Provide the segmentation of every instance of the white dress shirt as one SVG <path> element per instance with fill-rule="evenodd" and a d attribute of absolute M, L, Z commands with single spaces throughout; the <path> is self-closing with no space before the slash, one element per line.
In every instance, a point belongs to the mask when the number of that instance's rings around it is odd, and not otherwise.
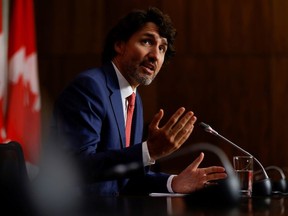
<path fill-rule="evenodd" d="M 124 110 L 124 116 L 125 122 L 126 124 L 127 112 L 128 102 L 127 97 L 131 95 L 134 92 L 136 95 L 136 88 L 135 91 L 134 91 L 128 82 L 121 73 L 118 69 L 113 62 L 112 62 L 114 69 L 115 69 L 119 84 L 120 88 L 121 97 L 123 110 Z M 147 145 L 147 143 L 146 141 L 142 143 L 142 150 L 143 162 L 144 166 L 155 164 L 155 160 L 153 160 L 150 156 Z M 171 175 L 168 179 L 167 184 L 167 188 L 169 192 L 173 193 L 172 187 L 171 186 L 172 180 L 175 175 Z"/>

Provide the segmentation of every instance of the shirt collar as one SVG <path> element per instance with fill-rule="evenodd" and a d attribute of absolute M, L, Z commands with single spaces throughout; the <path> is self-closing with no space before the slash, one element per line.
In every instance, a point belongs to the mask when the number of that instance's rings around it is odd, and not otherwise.
<path fill-rule="evenodd" d="M 119 84 L 121 94 L 122 98 L 126 98 L 132 94 L 134 92 L 130 84 L 129 83 L 122 74 L 113 62 L 112 63 L 112 64 L 114 68 L 115 69 Z M 136 89 L 135 92 L 136 94 Z"/>

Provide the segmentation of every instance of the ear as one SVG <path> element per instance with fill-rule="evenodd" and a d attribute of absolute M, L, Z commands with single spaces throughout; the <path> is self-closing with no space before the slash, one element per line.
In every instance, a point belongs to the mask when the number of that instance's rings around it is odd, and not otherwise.
<path fill-rule="evenodd" d="M 120 55 L 122 55 L 124 53 L 125 47 L 125 43 L 122 41 L 118 41 L 114 44 L 114 48 L 116 52 Z"/>

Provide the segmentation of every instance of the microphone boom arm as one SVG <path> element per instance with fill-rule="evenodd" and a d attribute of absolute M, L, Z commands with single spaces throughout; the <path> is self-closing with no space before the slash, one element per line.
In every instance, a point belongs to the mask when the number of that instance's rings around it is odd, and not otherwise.
<path fill-rule="evenodd" d="M 259 163 L 258 159 L 251 154 L 234 143 L 223 136 L 221 135 L 216 131 L 209 125 L 202 122 L 199 125 L 207 132 L 219 137 L 232 145 L 244 153 L 249 156 L 252 156 L 256 162 L 261 168 L 266 179 L 268 179 L 269 178 L 264 168 L 260 162 Z"/>

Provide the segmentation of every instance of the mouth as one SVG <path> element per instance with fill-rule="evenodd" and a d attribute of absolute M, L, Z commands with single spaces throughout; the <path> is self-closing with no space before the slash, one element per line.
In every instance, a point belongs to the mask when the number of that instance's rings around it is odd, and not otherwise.
<path fill-rule="evenodd" d="M 149 63 L 143 63 L 142 62 L 141 67 L 143 67 L 147 73 L 152 74 L 153 74 L 156 68 L 157 67 L 153 64 Z"/>

